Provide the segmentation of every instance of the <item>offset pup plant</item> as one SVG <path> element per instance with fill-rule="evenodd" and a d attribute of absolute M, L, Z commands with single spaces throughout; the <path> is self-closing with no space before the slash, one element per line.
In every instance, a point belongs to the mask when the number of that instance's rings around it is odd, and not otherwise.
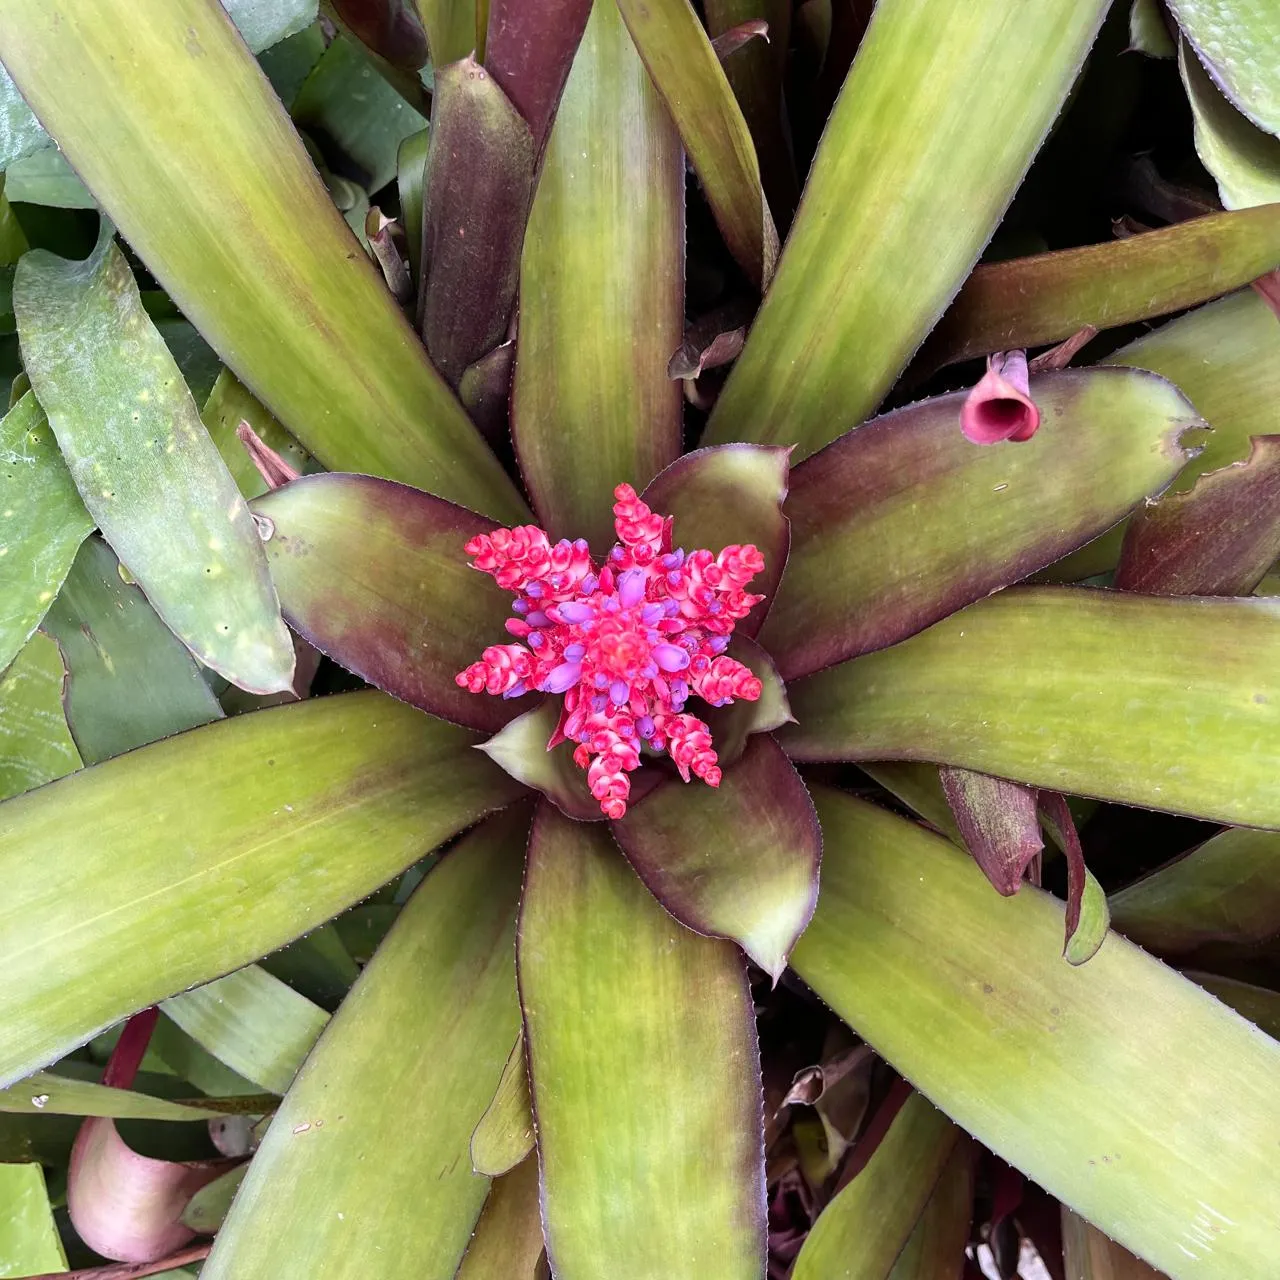
<path fill-rule="evenodd" d="M 1280 435 L 1280 289 L 1280 88 L 1274 25 L 1258 4 L 909 0 L 793 6 L 773 0 L 331 0 L 0 0 L 0 378 L 0 887 L 0 1275 L 261 1277 L 901 1280 L 1026 1275 L 1234 1280 L 1280 1267 L 1280 1003 L 1270 949 L 1280 930 L 1280 676 Z M 1099 243 L 1097 209 L 1129 220 Z"/>

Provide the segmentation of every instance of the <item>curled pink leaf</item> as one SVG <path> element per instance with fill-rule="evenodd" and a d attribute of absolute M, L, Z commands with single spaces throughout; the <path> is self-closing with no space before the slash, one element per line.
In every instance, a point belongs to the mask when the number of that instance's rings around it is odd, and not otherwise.
<path fill-rule="evenodd" d="M 112 1119 L 92 1116 L 80 1126 L 71 1155 L 66 1198 L 72 1223 L 85 1244 L 104 1257 L 128 1263 L 148 1263 L 179 1250 L 198 1234 L 181 1223 L 181 1216 L 193 1194 L 238 1162 L 230 1159 L 179 1163 L 139 1155 L 123 1141 Z M 159 1014 L 152 1008 L 129 1019 L 104 1071 L 103 1085 L 119 1088 L 131 1087 Z"/>
<path fill-rule="evenodd" d="M 1020 350 L 990 355 L 986 373 L 970 392 L 961 409 L 960 420 L 962 432 L 967 439 L 976 444 L 991 444 L 1007 441 L 1024 442 L 1034 435 L 1040 424 L 1040 413 L 1030 394 L 1026 353 Z"/>

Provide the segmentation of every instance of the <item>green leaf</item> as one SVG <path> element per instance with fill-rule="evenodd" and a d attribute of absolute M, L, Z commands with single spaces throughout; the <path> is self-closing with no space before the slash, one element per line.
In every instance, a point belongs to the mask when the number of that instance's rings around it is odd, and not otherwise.
<path fill-rule="evenodd" d="M 209 1106 L 200 1101 L 180 1102 L 73 1078 L 51 1072 L 35 1072 L 16 1085 L 0 1091 L 0 1110 L 8 1113 L 89 1116 L 163 1121 L 196 1122 L 225 1115 L 231 1108 L 227 1103 L 234 1103 L 236 1112 L 243 1113 L 246 1109 L 243 1098 L 210 1100 Z M 265 1110 L 273 1103 L 262 1098 L 258 1104 Z"/>
<path fill-rule="evenodd" d="M 1160 0 L 1131 0 L 1129 19 L 1129 47 L 1150 57 L 1157 58 L 1174 58 L 1177 49 L 1166 25 Z"/>
<path fill-rule="evenodd" d="M 617 1280 L 755 1279 L 764 1271 L 766 1244 L 760 1084 L 751 1000 L 740 957 L 730 943 L 697 936 L 672 920 L 644 889 L 601 827 L 570 822 L 545 803 L 540 806 L 530 843 L 518 946 L 519 975 L 541 1166 L 543 1214 L 549 1261 L 558 1280 Z"/>
<path fill-rule="evenodd" d="M 1184 40 L 1179 46 L 1179 69 L 1193 114 L 1195 149 L 1205 167 L 1215 178 L 1223 205 L 1230 210 L 1280 202 L 1280 140 L 1259 128 L 1224 96 Z M 1280 116 L 1280 92 L 1278 88 L 1277 109 Z"/>
<path fill-rule="evenodd" d="M 454 62 L 468 55 L 476 46 L 476 0 L 414 0 L 426 33 L 431 62 L 438 67 Z"/>
<path fill-rule="evenodd" d="M 851 1280 L 887 1280 L 932 1195 L 962 1134 L 949 1120 L 918 1093 L 910 1095 L 866 1165 L 823 1210 L 806 1239 L 794 1265 L 793 1280 L 826 1280 L 839 1274 Z"/>
<path fill-rule="evenodd" d="M 50 140 L 6 70 L 0 65 L 0 171 L 7 169 L 12 163 L 50 145 Z"/>
<path fill-rule="evenodd" d="M 187 648 L 167 629 L 138 587 L 124 582 L 116 556 L 102 540 L 92 536 L 83 543 L 62 589 L 46 615 L 43 628 L 59 643 L 67 669 L 65 708 L 70 731 L 86 763 L 94 764 L 159 739 L 222 718 L 222 710 Z"/>
<path fill-rule="evenodd" d="M 735 633 L 727 651 L 728 655 L 749 668 L 762 684 L 761 696 L 756 702 L 736 701 L 724 707 L 706 707 L 703 717 L 711 731 L 714 745 L 722 768 L 726 769 L 741 757 L 753 735 L 772 732 L 793 721 L 785 687 L 769 655 L 755 642 Z"/>
<path fill-rule="evenodd" d="M 131 271 L 105 222 L 94 254 L 83 262 L 68 262 L 44 251 L 29 252 L 19 263 L 13 294 L 25 367 L 88 510 L 165 621 L 204 663 L 249 691 L 267 693 L 290 688 L 294 658 L 253 520 L 207 435 L 176 364 L 144 312 Z"/>
<path fill-rule="evenodd" d="M 281 950 L 264 957 L 261 963 L 265 970 L 323 1008 L 331 1010 L 338 1005 L 358 976 L 359 968 L 344 945 L 334 921 L 294 940 Z"/>
<path fill-rule="evenodd" d="M 655 86 L 667 106 L 729 250 L 752 284 L 767 291 L 775 267 L 779 248 L 777 232 L 764 195 L 753 140 L 711 40 L 689 0 L 618 0 L 618 8 Z"/>
<path fill-rule="evenodd" d="M 0 421 L 0 671 L 10 663 L 39 624 L 70 570 L 78 548 L 94 525 L 79 496 L 46 419 L 34 395 L 28 391 Z"/>
<path fill-rule="evenodd" d="M 471 1242 L 457 1272 L 456 1280 L 536 1280 L 536 1270 L 544 1250 L 538 1198 L 538 1162 L 530 1158 L 493 1183 Z"/>
<path fill-rule="evenodd" d="M 1063 905 L 1029 886 L 1013 898 L 1000 898 L 967 856 L 916 825 L 836 792 L 822 790 L 816 797 L 825 837 L 823 891 L 817 914 L 793 954 L 795 970 L 823 1000 L 959 1125 L 1108 1234 L 1175 1277 L 1222 1280 L 1273 1269 L 1280 1260 L 1280 1224 L 1270 1209 L 1280 1191 L 1280 1175 L 1272 1154 L 1280 1137 L 1280 1108 L 1274 1084 L 1280 1065 L 1280 1047 L 1206 994 L 1113 934 L 1089 964 L 1073 969 L 1056 954 L 1063 927 Z"/>
<path fill-rule="evenodd" d="M 72 209 L 98 209 L 97 202 L 73 170 L 61 152 L 47 144 L 44 148 L 10 165 L 5 173 L 7 199 L 52 207 Z"/>
<path fill-rule="evenodd" d="M 768 40 L 749 40 L 724 61 L 724 70 L 752 134 L 769 204 L 780 228 L 789 224 L 799 197 L 791 134 L 783 108 L 783 83 L 790 47 L 791 5 L 789 0 L 704 0 L 708 29 L 713 39 L 746 22 L 761 21 L 767 22 Z"/>
<path fill-rule="evenodd" d="M 641 495 L 651 509 L 674 518 L 673 535 L 676 545 L 689 549 L 706 548 L 717 552 L 732 544 L 754 543 L 763 553 L 766 569 L 751 583 L 751 591 L 766 595 L 766 601 L 735 627 L 735 635 L 754 637 L 771 606 L 788 559 L 790 540 L 789 523 L 782 507 L 788 495 L 788 449 L 747 445 L 729 445 L 687 453 L 662 471 Z"/>
<path fill-rule="evenodd" d="M 428 360 L 375 266 L 344 226 L 274 93 L 220 7 L 205 0 L 103 0 L 73 24 L 41 0 L 5 0 L 0 6 L 0 56 L 77 170 L 153 275 L 237 375 L 321 463 L 403 479 L 504 519 L 520 520 L 524 504 Z"/>
<path fill-rule="evenodd" d="M 562 704 L 555 698 L 544 698 L 538 705 L 513 719 L 479 748 L 513 778 L 545 795 L 561 812 L 579 822 L 603 822 L 600 804 L 590 793 L 586 772 L 573 761 L 573 745 L 564 741 L 549 751 L 547 745 L 559 725 Z M 641 769 L 631 776 L 631 799 L 633 803 L 661 780 L 661 774 L 655 769 Z"/>
<path fill-rule="evenodd" d="M 149 1057 L 155 1059 L 179 1078 L 188 1082 L 203 1093 L 213 1096 L 222 1095 L 232 1099 L 261 1097 L 258 1087 L 242 1078 L 211 1055 L 169 1019 L 161 1017 L 156 1024 L 149 1050 Z M 268 1107 L 256 1103 L 264 1113 Z"/>
<path fill-rule="evenodd" d="M 1275 1040 L 1280 1040 L 1280 993 L 1237 980 L 1200 972 L 1187 971 L 1184 975 L 1212 994 Z"/>
<path fill-rule="evenodd" d="M 254 501 L 253 511 L 270 522 L 265 550 L 287 622 L 315 647 L 366 680 L 423 709 L 456 722 L 491 731 L 505 723 L 519 706 L 488 695 L 474 695 L 454 684 L 456 674 L 479 659 L 485 646 L 503 642 L 511 596 L 470 565 L 463 547 L 469 539 L 494 527 L 484 518 L 407 486 L 366 476 L 330 474 L 302 478 Z"/>
<path fill-rule="evenodd" d="M 292 705 L 227 720 L 130 753 L 0 805 L 0 964 L 8 979 L 0 991 L 0 1022 L 7 1030 L 0 1052 L 0 1084 L 8 1083 L 53 1060 L 134 1010 L 247 963 L 351 905 L 480 815 L 513 799 L 518 789 L 471 747 L 475 737 L 376 693 L 360 693 Z"/>
<path fill-rule="evenodd" d="M 283 105 L 289 107 L 312 69 L 319 60 L 327 45 L 322 23 L 316 22 L 263 53 L 259 58 L 259 63 Z"/>
<path fill-rule="evenodd" d="M 29 246 L 24 233 L 4 194 L 5 186 L 5 175 L 0 171 L 0 264 L 7 266 L 16 262 Z M 0 69 L 0 94 L 3 93 L 3 73 Z"/>
<path fill-rule="evenodd" d="M 317 17 L 318 0 L 219 0 L 252 52 L 258 53 L 303 30 Z"/>
<path fill-rule="evenodd" d="M 670 778 L 630 809 L 612 829 L 625 855 L 648 888 L 673 917 L 699 933 L 732 939 L 777 982 L 785 968 L 790 950 L 810 919 L 817 901 L 821 835 L 805 784 L 770 735 L 754 735 L 741 759 L 726 771 L 718 789 Z"/>
<path fill-rule="evenodd" d="M 1280 796 L 1274 786 L 1280 691 L 1276 684 L 1280 647 L 1280 604 L 1267 600 L 1147 597 L 1118 592 L 1045 587 L 1009 589 L 954 615 L 910 640 L 794 683 L 788 688 L 798 724 L 782 730 L 779 738 L 794 760 L 914 759 L 944 762 L 1053 790 L 1236 823 L 1280 828 Z"/>
<path fill-rule="evenodd" d="M 1068 93 L 1107 7 L 1101 0 L 1044 0 L 1032 10 L 1000 0 L 973 0 L 959 9 L 951 0 L 881 0 L 826 128 L 777 275 L 710 420 L 706 442 L 797 443 L 797 460 L 815 451 L 872 413 L 979 257 Z"/>
<path fill-rule="evenodd" d="M 1199 476 L 1249 456 L 1252 437 L 1275 430 L 1274 406 L 1280 394 L 1280 327 L 1273 311 L 1253 289 L 1246 289 L 1186 314 L 1114 352 L 1107 363 L 1148 369 L 1176 384 L 1212 428 L 1199 454 L 1189 462 L 1173 485 L 1175 492 L 1190 489 Z"/>
<path fill-rule="evenodd" d="M 67 1260 L 57 1231 L 41 1165 L 34 1163 L 0 1163 L 0 1259 L 0 1276 L 30 1276 L 39 1273 L 62 1273 L 68 1270 Z"/>
<path fill-rule="evenodd" d="M 219 0 L 253 52 L 258 52 L 306 26 L 316 17 L 317 0 Z M 6 70 L 0 66 L 0 172 L 16 161 L 43 148 L 51 148 L 52 142 L 26 103 Z"/>
<path fill-rule="evenodd" d="M 1176 387 L 1144 373 L 1090 370 L 1045 375 L 1033 385 L 1043 424 L 1032 440 L 1015 446 L 978 448 L 962 436 L 958 422 L 963 393 L 939 397 L 893 412 L 846 436 L 793 471 L 786 510 L 792 521 L 792 548 L 783 585 L 762 632 L 762 642 L 788 680 L 859 654 L 883 648 L 1040 569 L 1104 531 L 1143 499 L 1164 489 L 1187 460 L 1178 439 L 1200 422 Z M 868 546 L 892 548 L 892 553 L 867 555 Z"/>
<path fill-rule="evenodd" d="M 420 279 L 425 169 L 430 140 L 430 130 L 424 129 L 402 140 L 397 155 L 397 186 L 401 212 L 400 218 L 404 228 L 412 279 L 416 284 Z"/>
<path fill-rule="evenodd" d="M 273 1280 L 289 1274 L 367 1275 L 373 1258 L 379 1280 L 452 1280 L 488 1192 L 489 1180 L 473 1173 L 467 1149 L 473 1127 L 494 1092 L 520 1022 L 513 967 L 515 922 L 528 813 L 523 807 L 480 827 L 430 873 L 323 1035 L 272 1122 L 203 1271 L 203 1280 Z"/>
<path fill-rule="evenodd" d="M 1083 885 L 1078 918 L 1074 928 L 1070 924 L 1070 910 L 1068 914 L 1068 934 L 1063 954 L 1068 963 L 1078 966 L 1086 963 L 1094 957 L 1105 941 L 1110 923 L 1106 894 L 1094 876 L 1086 868 L 1083 878 Z"/>
<path fill-rule="evenodd" d="M 1271 308 L 1253 289 L 1245 289 L 1176 319 L 1115 352 L 1107 362 L 1153 370 L 1178 386 L 1212 428 L 1199 454 L 1186 465 L 1170 489 L 1176 493 L 1190 489 L 1199 476 L 1249 456 L 1252 436 L 1274 430 L 1274 405 L 1280 394 L 1280 329 Z M 1128 521 L 1046 570 L 1045 580 L 1073 581 L 1116 568 Z"/>
<path fill-rule="evenodd" d="M 283 1095 L 330 1018 L 326 1012 L 258 965 L 250 965 L 215 981 L 166 1000 L 160 1007 L 171 1019 L 217 1059 L 247 1079 L 273 1093 Z"/>
<path fill-rule="evenodd" d="M 496 1091 L 471 1137 L 470 1150 L 472 1165 L 476 1172 L 490 1176 L 506 1174 L 525 1159 L 533 1149 L 535 1140 L 523 1036 L 522 1032 L 509 1055 Z"/>
<path fill-rule="evenodd" d="M 1273 134 L 1280 133 L 1280 30 L 1272 0 L 1167 0 L 1170 12 L 1219 87 L 1257 126 Z"/>
<path fill-rule="evenodd" d="M 259 438 L 297 471 L 306 471 L 310 461 L 305 451 L 269 412 L 229 370 L 224 368 L 220 372 L 201 413 L 202 420 L 242 495 L 248 500 L 268 492 L 269 487 L 253 463 L 247 450 L 236 434 L 236 428 L 246 420 Z"/>
<path fill-rule="evenodd" d="M 233 1199 L 249 1170 L 249 1163 L 244 1163 L 229 1170 L 197 1191 L 191 1198 L 183 1212 L 181 1220 L 184 1225 L 201 1234 L 212 1234 L 220 1228 L 228 1213 Z"/>
<path fill-rule="evenodd" d="M 908 761 L 883 761 L 862 763 L 860 768 L 878 784 L 958 846 L 966 847 L 941 782 L 941 768 L 931 764 Z"/>
<path fill-rule="evenodd" d="M 920 1219 L 889 1274 L 889 1280 L 938 1280 L 953 1273 L 970 1237 L 974 1197 L 974 1146 L 963 1136 L 953 1148 L 951 1156 Z"/>
<path fill-rule="evenodd" d="M 1170 863 L 1112 896 L 1110 905 L 1114 927 L 1140 945 L 1166 955 L 1192 952 L 1210 942 L 1259 943 L 1280 932 L 1280 884 L 1276 883 L 1275 868 L 1280 849 L 1280 834 L 1246 828 L 1224 830 Z"/>
<path fill-rule="evenodd" d="M 542 523 L 553 537 L 584 537 L 601 551 L 613 543 L 612 492 L 623 481 L 641 489 L 680 452 L 682 395 L 665 370 L 683 332 L 683 159 L 678 137 L 613 3 L 596 0 L 551 130 L 526 235 L 520 277 L 520 315 L 511 425 L 521 467 Z"/>
<path fill-rule="evenodd" d="M 69 731 L 63 709 L 63 693 L 66 671 L 57 643 L 41 633 L 34 634 L 6 671 L 0 674 L 0 799 L 5 799 L 40 786 L 80 768 L 83 762 Z"/>
<path fill-rule="evenodd" d="M 976 267 L 919 357 L 922 368 L 931 368 L 990 352 L 1061 341 L 1088 324 L 1104 329 L 1162 316 L 1205 301 L 1246 284 L 1280 264 L 1280 209 L 1270 207 L 1197 217 L 1166 228 L 1100 244 Z"/>
<path fill-rule="evenodd" d="M 382 77 L 361 45 L 341 34 L 327 48 L 292 101 L 291 114 L 296 125 L 316 138 L 332 167 L 337 168 L 339 159 L 347 161 L 341 170 L 349 176 L 359 176 L 361 186 L 373 194 L 395 179 L 400 142 L 425 128 L 427 121 Z"/>
<path fill-rule="evenodd" d="M 1163 1276 L 1135 1257 L 1081 1217 L 1064 1208 L 1062 1214 L 1063 1260 L 1071 1280 L 1166 1280 Z"/>
<path fill-rule="evenodd" d="M 438 70 L 432 110 L 431 141 L 423 183 L 422 266 L 418 304 L 421 332 L 431 358 L 452 386 L 458 386 L 468 366 L 490 353 L 505 338 L 519 280 L 521 252 L 535 180 L 536 148 L 529 127 L 495 81 L 472 57 Z"/>

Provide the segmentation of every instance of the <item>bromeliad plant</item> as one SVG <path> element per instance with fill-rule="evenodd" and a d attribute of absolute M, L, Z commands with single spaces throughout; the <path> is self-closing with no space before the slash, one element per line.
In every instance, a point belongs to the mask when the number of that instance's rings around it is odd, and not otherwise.
<path fill-rule="evenodd" d="M 1142 0 L 1104 22 L 1104 0 L 907 0 L 798 6 L 767 0 L 418 0 L 226 0 L 0 0 L 0 240 L 10 407 L 0 433 L 0 1079 L 0 1198 L 24 1207 L 0 1233 L 0 1273 L 52 1274 L 108 1257 L 213 1280 L 290 1277 L 911 1280 L 1005 1274 L 1032 1241 L 1050 1275 L 1110 1276 L 1139 1257 L 1178 1280 L 1271 1274 L 1280 1263 L 1277 1001 L 1264 947 L 1278 933 L 1280 615 L 1266 594 L 1280 550 L 1280 336 L 1265 273 L 1280 268 L 1275 36 L 1259 5 Z M 1008 257 L 1036 213 L 1010 202 L 1094 49 L 1050 158 L 1069 152 L 1076 115 L 1137 64 L 1120 47 L 1166 56 L 1177 38 L 1201 156 L 1228 207 L 1133 163 L 1118 206 L 1172 225 L 1053 253 Z M 1105 361 L 1064 367 L 1102 329 L 1113 331 Z M 1126 327 L 1208 303 L 1148 333 Z"/>

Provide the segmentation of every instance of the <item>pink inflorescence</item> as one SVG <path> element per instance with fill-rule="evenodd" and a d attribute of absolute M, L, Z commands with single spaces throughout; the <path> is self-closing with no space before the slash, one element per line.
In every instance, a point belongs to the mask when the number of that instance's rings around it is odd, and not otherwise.
<path fill-rule="evenodd" d="M 618 540 L 602 568 L 594 564 L 585 540 L 552 542 L 535 525 L 498 530 L 472 538 L 464 547 L 474 566 L 517 595 L 505 629 L 522 643 L 494 645 L 455 679 L 460 688 L 512 698 L 533 690 L 564 696 L 563 712 L 548 749 L 567 739 L 577 743 L 573 758 L 587 773 L 589 787 L 607 818 L 624 816 L 630 791 L 629 773 L 640 765 L 642 746 L 668 753 L 686 782 L 692 773 L 714 788 L 722 776 L 707 724 L 683 710 L 691 693 L 714 706 L 761 697 L 762 683 L 749 669 L 725 653 L 736 623 L 765 597 L 744 590 L 765 563 L 755 545 L 729 545 L 716 557 L 709 551 L 672 548 L 672 520 L 653 513 L 629 484 L 616 487 L 614 511 Z"/>

